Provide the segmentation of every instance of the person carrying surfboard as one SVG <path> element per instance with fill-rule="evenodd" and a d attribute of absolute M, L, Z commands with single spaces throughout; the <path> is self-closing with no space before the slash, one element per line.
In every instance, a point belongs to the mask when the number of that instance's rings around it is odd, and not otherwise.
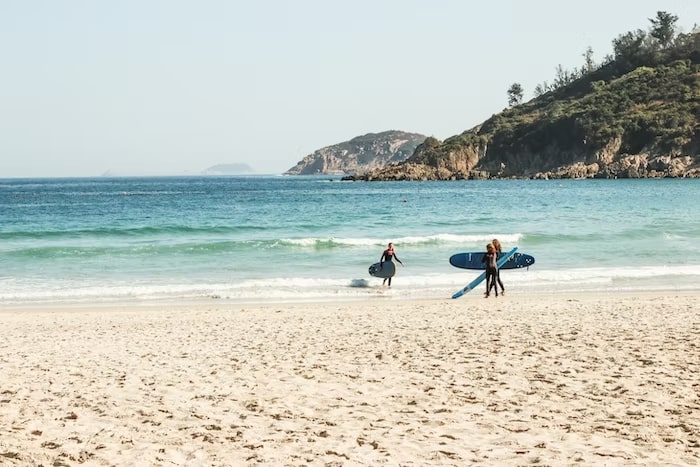
<path fill-rule="evenodd" d="M 392 242 L 388 242 L 388 248 L 384 250 L 380 259 L 380 270 L 385 261 L 393 261 L 394 258 L 398 262 L 403 266 L 403 264 L 399 258 L 396 255 Z M 383 285 L 386 285 L 388 279 L 388 286 L 391 287 L 391 277 L 383 279 Z"/>
<path fill-rule="evenodd" d="M 498 297 L 498 290 L 496 282 L 496 278 L 498 273 L 497 262 L 498 255 L 495 248 L 491 242 L 486 247 L 487 250 L 482 259 L 482 263 L 486 263 L 485 274 L 486 272 L 486 287 L 485 298 L 490 297 L 490 289 L 494 288 L 496 297 Z"/>
<path fill-rule="evenodd" d="M 498 239 L 494 238 L 491 242 L 492 243 L 499 258 L 502 254 L 502 247 L 500 242 Z M 501 289 L 501 295 L 505 295 L 504 287 L 503 283 L 500 278 L 500 269 L 497 269 L 496 276 L 496 280 Z"/>

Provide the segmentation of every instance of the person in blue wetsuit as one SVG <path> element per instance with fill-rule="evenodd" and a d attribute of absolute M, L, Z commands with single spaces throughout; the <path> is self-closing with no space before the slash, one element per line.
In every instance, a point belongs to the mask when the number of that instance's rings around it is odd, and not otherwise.
<path fill-rule="evenodd" d="M 482 259 L 482 263 L 486 263 L 486 287 L 485 298 L 490 297 L 490 289 L 494 288 L 496 297 L 498 297 L 498 290 L 496 282 L 498 273 L 497 264 L 498 253 L 492 243 L 490 243 L 486 246 L 487 250 Z"/>
<path fill-rule="evenodd" d="M 383 251 L 380 261 L 380 270 L 385 261 L 393 261 L 394 258 L 398 262 L 403 266 L 403 264 L 399 258 L 396 255 L 392 242 L 388 242 L 388 248 Z M 388 279 L 388 286 L 391 287 L 391 282 L 392 278 L 390 277 L 388 278 L 384 278 L 383 285 L 386 285 Z"/>

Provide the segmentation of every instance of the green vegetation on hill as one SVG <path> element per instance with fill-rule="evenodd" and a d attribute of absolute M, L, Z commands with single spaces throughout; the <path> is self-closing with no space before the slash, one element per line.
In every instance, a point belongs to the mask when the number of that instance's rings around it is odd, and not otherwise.
<path fill-rule="evenodd" d="M 541 95 L 525 103 L 519 104 L 523 88 L 513 85 L 508 91 L 510 107 L 474 128 L 440 142 L 430 137 L 403 163 L 385 167 L 366 174 L 365 179 L 433 179 L 511 177 L 621 177 L 700 176 L 700 33 L 676 34 L 674 27 L 677 17 L 659 11 L 649 32 L 640 30 L 624 34 L 613 41 L 615 55 L 599 66 L 593 66 L 588 53 L 586 66 L 576 73 L 557 70 L 558 79 L 551 85 L 540 86 Z"/>

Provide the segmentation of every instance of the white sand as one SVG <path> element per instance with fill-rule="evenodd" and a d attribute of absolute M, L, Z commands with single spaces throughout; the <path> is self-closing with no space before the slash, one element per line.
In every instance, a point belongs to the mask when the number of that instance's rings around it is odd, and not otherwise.
<path fill-rule="evenodd" d="M 5 309 L 0 312 L 0 465 L 183 465 L 405 465 L 700 465 L 700 293 L 667 293 L 640 295 L 506 297 L 485 299 L 475 295 L 456 300 L 405 301 L 380 299 L 360 302 L 268 305 L 236 305 L 213 301 L 206 305 Z"/>

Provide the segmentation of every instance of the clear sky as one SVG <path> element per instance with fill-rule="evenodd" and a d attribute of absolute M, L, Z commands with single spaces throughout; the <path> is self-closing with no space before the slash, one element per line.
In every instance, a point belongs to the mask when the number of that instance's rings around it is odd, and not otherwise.
<path fill-rule="evenodd" d="M 700 19 L 700 0 L 590 0 L 583 2 L 544 0 L 521 1 L 415 0 L 0 0 L 0 177 L 97 176 L 109 171 L 116 175 L 196 174 L 218 163 L 247 163 L 258 173 L 281 173 L 315 150 L 367 133 L 398 129 L 443 139 L 471 128 L 507 106 L 507 90 L 515 81 L 524 87 L 526 100 L 531 99 L 535 85 L 553 80 L 557 64 L 568 70 L 582 66 L 585 49 L 592 46 L 596 62 L 612 52 L 612 40 L 624 32 L 647 28 L 659 9 L 679 16 L 678 27 L 688 33 Z"/>

